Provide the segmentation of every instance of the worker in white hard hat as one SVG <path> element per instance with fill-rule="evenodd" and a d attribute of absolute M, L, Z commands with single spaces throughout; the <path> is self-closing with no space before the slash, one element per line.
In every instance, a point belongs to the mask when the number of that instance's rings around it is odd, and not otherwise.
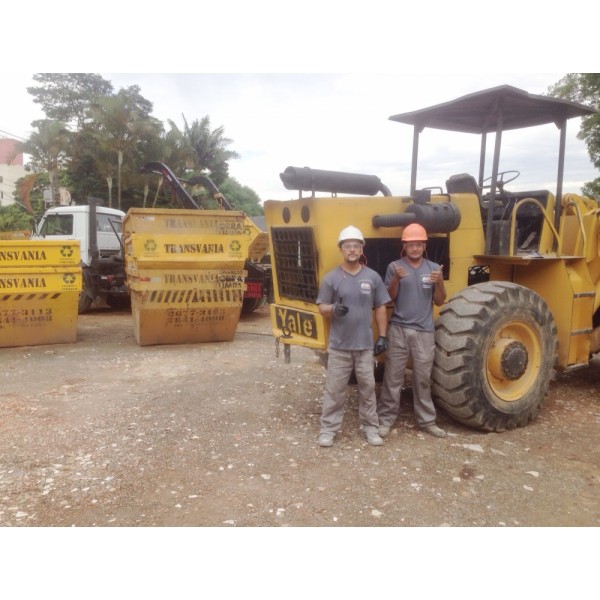
<path fill-rule="evenodd" d="M 433 304 L 440 306 L 446 298 L 442 266 L 425 258 L 425 251 L 428 238 L 426 230 L 422 225 L 414 223 L 406 226 L 402 234 L 402 257 L 389 264 L 386 272 L 385 283 L 394 305 L 388 329 L 388 346 L 385 363 L 384 379 L 378 401 L 379 435 L 386 438 L 398 417 L 400 409 L 400 400 L 408 358 L 412 357 L 412 386 L 415 416 L 420 430 L 440 438 L 446 437 L 446 432 L 436 424 L 436 411 L 431 394 L 431 376 L 435 350 Z"/>
<path fill-rule="evenodd" d="M 332 446 L 335 436 L 341 429 L 347 395 L 347 387 L 353 370 L 358 384 L 359 402 L 359 419 L 363 434 L 370 445 L 381 446 L 384 440 L 378 435 L 379 423 L 377 413 L 373 356 L 384 352 L 386 348 L 387 314 L 385 306 L 391 299 L 379 274 L 361 263 L 365 241 L 360 230 L 353 226 L 348 226 L 341 231 L 338 238 L 338 245 L 342 258 L 342 264 L 326 274 L 321 284 L 316 302 L 320 313 L 331 321 L 328 349 L 328 364 L 320 425 L 319 446 L 324 447 Z M 379 336 L 374 347 L 372 325 L 373 309 Z"/>

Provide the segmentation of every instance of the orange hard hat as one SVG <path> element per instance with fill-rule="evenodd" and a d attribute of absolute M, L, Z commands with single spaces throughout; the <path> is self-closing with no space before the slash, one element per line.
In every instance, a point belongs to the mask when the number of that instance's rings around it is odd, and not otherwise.
<path fill-rule="evenodd" d="M 417 241 L 422 241 L 424 242 L 428 240 L 427 232 L 424 227 L 416 223 L 412 223 L 405 227 L 403 231 L 401 240 L 402 242 Z"/>

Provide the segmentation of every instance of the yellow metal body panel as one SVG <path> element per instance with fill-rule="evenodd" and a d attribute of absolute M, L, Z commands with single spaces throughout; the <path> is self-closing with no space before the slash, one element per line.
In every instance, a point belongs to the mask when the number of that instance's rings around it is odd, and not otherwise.
<path fill-rule="evenodd" d="M 0 269 L 26 267 L 42 267 L 79 265 L 81 260 L 79 241 L 69 240 L 0 240 Z"/>
<path fill-rule="evenodd" d="M 126 260 L 127 265 L 137 269 L 152 268 L 174 268 L 178 266 L 184 268 L 206 268 L 235 269 L 242 268 L 248 253 L 249 239 L 244 234 L 206 235 L 201 237 L 190 235 L 149 234 L 133 234 L 128 236 L 125 241 Z"/>
<path fill-rule="evenodd" d="M 247 272 L 243 270 L 210 270 L 188 269 L 152 269 L 139 271 L 130 267 L 127 271 L 128 284 L 130 288 L 137 291 L 150 290 L 233 290 L 245 292 L 246 287 L 245 279 Z"/>
<path fill-rule="evenodd" d="M 77 292 L 82 290 L 82 272 L 80 266 L 74 267 L 52 267 L 0 269 L 0 294 L 7 293 L 47 293 L 73 291 Z"/>
<path fill-rule="evenodd" d="M 234 337 L 240 316 L 243 299 L 243 291 L 219 290 L 199 290 L 190 295 L 182 290 L 169 291 L 145 290 L 132 290 L 131 295 L 135 338 L 139 345 L 174 344 L 222 341 L 231 341 Z"/>
<path fill-rule="evenodd" d="M 311 230 L 314 238 L 317 273 L 319 283 L 326 273 L 341 263 L 342 257 L 336 241 L 341 230 L 350 224 L 358 227 L 366 238 L 390 238 L 395 246 L 394 257 L 399 257 L 402 227 L 377 228 L 372 225 L 373 215 L 396 214 L 403 211 L 412 202 L 407 198 L 378 196 L 369 198 L 359 197 L 343 197 L 308 198 L 291 201 L 267 201 L 264 205 L 265 217 L 270 233 L 272 227 L 307 228 Z M 280 295 L 277 268 L 273 268 L 274 302 L 271 306 L 272 334 L 283 342 L 326 351 L 330 322 L 319 314 L 317 304 Z M 269 235 L 271 257 L 275 256 L 272 235 Z M 369 245 L 368 241 L 363 251 L 368 265 Z M 377 326 L 373 319 L 374 337 L 378 336 Z M 289 332 L 292 336 L 291 340 L 285 335 Z"/>
<path fill-rule="evenodd" d="M 78 299 L 79 291 L 69 291 L 67 292 L 41 293 L 32 292 L 9 294 L 0 294 L 0 347 L 10 347 L 67 343 L 75 342 L 77 337 Z"/>
<path fill-rule="evenodd" d="M 237 235 L 245 233 L 245 217 L 244 213 L 237 211 L 178 209 L 158 209 L 130 208 L 123 221 L 123 232 L 124 236 L 136 233 L 172 234 L 179 235 L 184 234 L 222 234 Z"/>

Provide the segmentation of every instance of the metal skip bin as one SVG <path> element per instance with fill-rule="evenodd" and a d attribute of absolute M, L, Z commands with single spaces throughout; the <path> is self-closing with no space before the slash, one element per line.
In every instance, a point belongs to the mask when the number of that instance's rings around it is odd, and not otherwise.
<path fill-rule="evenodd" d="M 128 279 L 132 301 L 135 339 L 142 345 L 206 342 L 217 341 L 231 341 L 234 337 L 240 315 L 245 288 L 246 270 L 155 269 L 138 271 L 134 269 L 128 269 Z"/>
<path fill-rule="evenodd" d="M 78 299 L 82 286 L 79 241 L 58 242 L 34 241 L 0 241 L 0 347 L 8 347 L 65 343 L 75 342 L 77 337 Z"/>
<path fill-rule="evenodd" d="M 244 233 L 244 214 L 230 211 L 219 211 L 131 209 L 124 221 L 124 239 L 128 285 L 130 290 L 135 337 L 139 345 L 168 344 L 222 341 L 232 341 L 240 316 L 246 287 L 244 266 L 250 241 Z"/>

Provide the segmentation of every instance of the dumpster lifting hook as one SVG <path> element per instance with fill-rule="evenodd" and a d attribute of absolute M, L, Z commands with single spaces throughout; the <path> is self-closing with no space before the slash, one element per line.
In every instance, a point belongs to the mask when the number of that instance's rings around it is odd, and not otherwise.
<path fill-rule="evenodd" d="M 287 340 L 292 339 L 291 330 L 286 325 L 281 329 L 283 334 L 276 339 L 276 357 L 280 356 L 279 355 L 279 348 L 280 340 Z M 284 360 L 285 364 L 290 364 L 291 360 L 291 353 L 290 344 L 284 342 Z"/>

